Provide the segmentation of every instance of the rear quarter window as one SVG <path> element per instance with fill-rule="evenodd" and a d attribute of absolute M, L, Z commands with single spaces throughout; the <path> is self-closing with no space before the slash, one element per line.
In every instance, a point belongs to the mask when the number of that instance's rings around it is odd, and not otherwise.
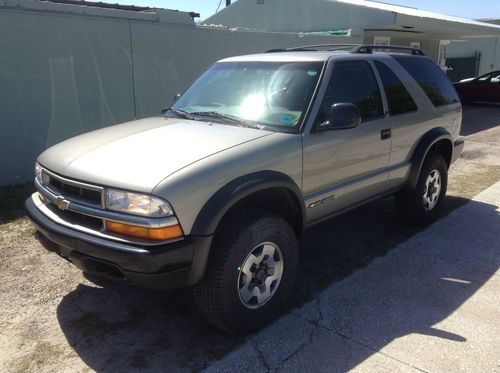
<path fill-rule="evenodd" d="M 403 114 L 416 111 L 418 108 L 411 95 L 405 87 L 403 83 L 389 67 L 380 61 L 375 61 L 375 64 L 379 72 L 384 88 L 388 102 L 389 110 L 391 116 Z"/>
<path fill-rule="evenodd" d="M 392 56 L 396 61 L 403 66 L 424 91 L 433 104 L 433 105 L 437 107 L 459 102 L 459 98 L 454 88 L 449 79 L 439 67 L 432 61 L 426 58 L 420 58 L 412 56 Z"/>

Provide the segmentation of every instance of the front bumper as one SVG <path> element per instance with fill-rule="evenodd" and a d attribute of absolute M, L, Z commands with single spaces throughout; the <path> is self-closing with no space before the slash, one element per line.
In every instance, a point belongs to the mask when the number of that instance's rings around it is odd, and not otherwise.
<path fill-rule="evenodd" d="M 180 241 L 154 246 L 139 246 L 115 242 L 77 231 L 57 224 L 40 212 L 30 197 L 25 201 L 25 207 L 38 232 L 39 239 L 46 249 L 56 253 L 68 260 L 85 272 L 126 282 L 135 285 L 158 289 L 171 289 L 187 287 L 194 285 L 202 279 L 205 269 L 212 240 L 212 236 L 189 236 Z"/>

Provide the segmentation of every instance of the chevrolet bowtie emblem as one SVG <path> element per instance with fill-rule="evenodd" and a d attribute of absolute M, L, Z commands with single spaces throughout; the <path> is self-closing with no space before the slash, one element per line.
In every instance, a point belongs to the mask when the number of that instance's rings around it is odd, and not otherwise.
<path fill-rule="evenodd" d="M 57 196 L 53 201 L 53 202 L 59 209 L 64 211 L 65 210 L 69 208 L 70 202 L 62 197 L 63 196 Z"/>

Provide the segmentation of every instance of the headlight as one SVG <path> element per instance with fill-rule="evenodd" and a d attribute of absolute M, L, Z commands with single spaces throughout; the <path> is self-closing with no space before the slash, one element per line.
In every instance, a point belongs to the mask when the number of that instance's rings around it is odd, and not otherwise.
<path fill-rule="evenodd" d="M 42 182 L 42 168 L 38 162 L 35 165 L 35 173 L 36 179 L 40 182 Z"/>
<path fill-rule="evenodd" d="M 157 197 L 144 194 L 135 193 L 111 189 L 106 189 L 106 207 L 110 210 L 112 210 L 137 215 L 152 217 L 163 217 L 173 215 L 173 211 L 169 203 Z"/>

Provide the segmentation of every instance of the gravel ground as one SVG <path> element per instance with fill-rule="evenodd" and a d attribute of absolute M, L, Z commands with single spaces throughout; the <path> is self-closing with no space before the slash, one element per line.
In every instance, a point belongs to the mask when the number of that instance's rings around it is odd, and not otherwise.
<path fill-rule="evenodd" d="M 144 370 L 197 371 L 208 366 L 226 355 L 244 342 L 245 338 L 225 335 L 207 324 L 197 313 L 189 291 L 169 293 L 147 291 L 107 282 L 95 283 L 84 277 L 79 270 L 57 256 L 45 251 L 34 237 L 34 232 L 19 203 L 29 191 L 29 187 L 3 190 L 0 208 L 0 357 L 0 371 L 105 371 Z M 313 228 L 306 233 L 301 243 L 301 267 L 294 295 L 287 306 L 289 311 L 309 301 L 326 286 L 347 276 L 357 269 L 365 266 L 377 257 L 383 256 L 398 244 L 419 232 L 418 228 L 404 227 L 397 222 L 392 205 L 392 198 L 386 198 Z M 450 172 L 448 197 L 444 205 L 443 217 L 500 179 L 500 108 L 483 106 L 465 107 L 463 132 L 467 141 L 463 157 L 454 164 Z"/>

